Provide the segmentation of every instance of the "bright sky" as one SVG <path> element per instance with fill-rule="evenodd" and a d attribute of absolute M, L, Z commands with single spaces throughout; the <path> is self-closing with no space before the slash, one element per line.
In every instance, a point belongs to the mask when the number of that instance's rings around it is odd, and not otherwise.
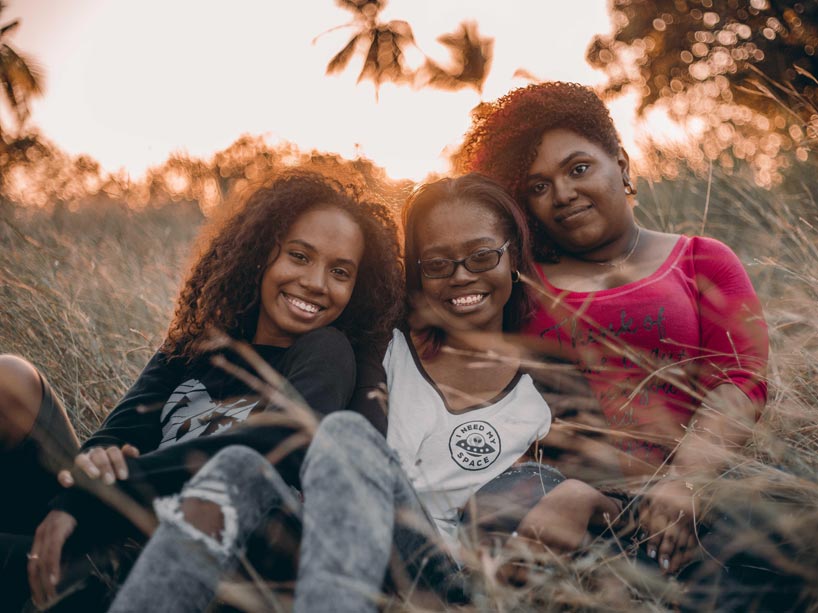
<path fill-rule="evenodd" d="M 342 75 L 324 76 L 326 64 L 351 36 L 352 28 L 339 29 L 312 40 L 327 30 L 350 21 L 350 15 L 331 0 L 70 0 L 10 0 L 4 22 L 19 17 L 23 22 L 10 40 L 17 48 L 35 57 L 46 71 L 46 96 L 34 103 L 32 121 L 48 137 L 71 154 L 89 153 L 108 170 L 123 168 L 136 177 L 177 150 L 205 158 L 245 133 L 265 135 L 271 143 L 286 139 L 304 150 L 315 148 L 354 158 L 357 150 L 388 170 L 390 176 L 420 180 L 430 171 L 445 172 L 444 148 L 458 143 L 469 122 L 469 112 L 481 99 L 473 90 L 450 92 L 383 85 L 378 103 L 371 83 L 354 84 L 363 59 L 357 56 Z M 605 79 L 585 63 L 584 53 L 593 35 L 611 30 L 605 0 L 391 0 L 382 19 L 404 19 L 412 25 L 420 49 L 442 62 L 448 53 L 435 39 L 469 18 L 478 22 L 481 35 L 495 37 L 494 60 L 482 98 L 492 99 L 526 82 L 511 75 L 522 67 L 540 78 L 578 81 L 594 86 Z M 625 98 L 610 106 L 626 146 L 633 150 L 633 101 Z"/>

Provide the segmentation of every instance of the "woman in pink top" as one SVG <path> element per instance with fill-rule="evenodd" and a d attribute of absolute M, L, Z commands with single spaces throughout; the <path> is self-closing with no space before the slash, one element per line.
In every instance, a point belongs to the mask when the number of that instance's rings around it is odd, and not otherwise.
<path fill-rule="evenodd" d="M 696 542 L 694 521 L 699 512 L 689 482 L 690 475 L 717 475 L 725 460 L 725 452 L 744 444 L 766 399 L 765 371 L 769 341 L 759 302 L 740 261 L 726 245 L 712 239 L 671 234 L 640 228 L 633 215 L 635 189 L 629 161 L 606 107 L 591 89 L 576 84 L 555 82 L 524 87 L 480 107 L 456 161 L 463 170 L 485 173 L 507 187 L 526 211 L 535 234 L 543 307 L 525 332 L 540 339 L 539 350 L 577 362 L 591 384 L 613 435 L 624 475 L 663 476 L 650 482 L 640 509 L 640 521 L 647 537 L 646 552 L 665 572 L 674 572 L 689 559 Z"/>

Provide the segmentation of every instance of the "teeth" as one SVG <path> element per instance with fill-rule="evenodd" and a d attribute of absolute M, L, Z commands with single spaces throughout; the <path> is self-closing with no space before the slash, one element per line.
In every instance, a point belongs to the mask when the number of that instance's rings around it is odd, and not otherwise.
<path fill-rule="evenodd" d="M 307 312 L 312 313 L 316 313 L 320 310 L 319 306 L 304 301 L 289 295 L 286 295 L 287 300 L 292 304 L 298 308 Z"/>
<path fill-rule="evenodd" d="M 476 304 L 480 302 L 484 297 L 484 295 L 480 294 L 471 295 L 463 296 L 451 299 L 452 304 L 456 306 L 467 306 Z"/>

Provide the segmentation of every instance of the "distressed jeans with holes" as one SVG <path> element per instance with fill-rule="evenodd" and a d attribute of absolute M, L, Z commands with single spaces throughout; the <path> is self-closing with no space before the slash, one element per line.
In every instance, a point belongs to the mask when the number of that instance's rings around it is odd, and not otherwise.
<path fill-rule="evenodd" d="M 303 510 L 303 530 L 294 611 L 301 613 L 331 611 L 336 613 L 377 611 L 385 579 L 389 579 L 400 591 L 420 590 L 438 600 L 436 608 L 444 608 L 446 603 L 462 603 L 469 600 L 464 587 L 466 578 L 454 560 L 439 545 L 439 535 L 399 463 L 397 456 L 382 437 L 362 416 L 348 412 L 331 414 L 323 420 L 308 451 L 302 468 Z"/>
<path fill-rule="evenodd" d="M 204 611 L 213 599 L 220 579 L 235 563 L 249 535 L 271 508 L 280 504 L 296 512 L 298 504 L 290 489 L 264 457 L 248 447 L 232 446 L 220 451 L 203 466 L 178 495 L 157 500 L 154 505 L 161 523 L 143 551 L 109 611 L 116 613 L 154 611 Z M 195 499 L 214 503 L 220 511 L 222 531 L 214 536 L 202 532 L 195 525 L 195 520 L 185 519 L 181 506 L 185 499 Z"/>

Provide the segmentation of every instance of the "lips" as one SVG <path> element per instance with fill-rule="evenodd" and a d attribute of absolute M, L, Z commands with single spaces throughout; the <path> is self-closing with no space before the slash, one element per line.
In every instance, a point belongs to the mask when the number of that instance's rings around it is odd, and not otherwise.
<path fill-rule="evenodd" d="M 578 220 L 578 218 L 592 209 L 592 204 L 585 204 L 583 205 L 577 205 L 562 211 L 554 217 L 555 222 L 562 224 L 570 223 Z"/>
<path fill-rule="evenodd" d="M 283 292 L 282 291 L 282 296 L 296 314 L 309 317 L 317 314 L 325 308 L 322 306 Z"/>

